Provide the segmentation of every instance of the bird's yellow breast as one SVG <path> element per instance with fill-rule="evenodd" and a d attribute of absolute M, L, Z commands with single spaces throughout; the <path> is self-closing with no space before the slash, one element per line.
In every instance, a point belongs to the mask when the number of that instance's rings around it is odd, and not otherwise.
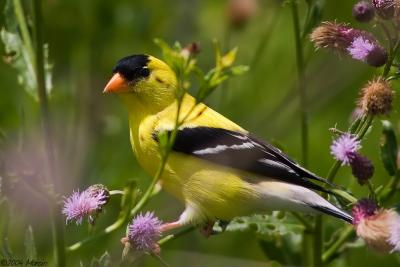
<path fill-rule="evenodd" d="M 161 183 L 164 189 L 183 201 L 187 204 L 196 205 L 204 216 L 229 219 L 242 213 L 247 215 L 249 211 L 245 204 L 249 199 L 258 196 L 252 186 L 243 180 L 240 174 L 222 167 L 185 154 L 173 152 L 170 156 L 161 179 Z M 155 175 L 160 164 L 160 156 L 157 143 L 152 136 L 156 132 L 174 129 L 176 114 L 176 102 L 169 107 L 158 113 L 146 116 L 139 120 L 137 114 L 130 114 L 130 131 L 132 147 L 141 166 L 151 175 Z M 185 123 L 180 127 L 192 127 L 203 126 L 230 129 L 241 132 L 245 132 L 242 128 L 232 122 L 203 104 L 198 105 L 193 109 L 195 103 L 192 97 L 186 96 L 181 108 L 180 119 L 185 118 Z"/>

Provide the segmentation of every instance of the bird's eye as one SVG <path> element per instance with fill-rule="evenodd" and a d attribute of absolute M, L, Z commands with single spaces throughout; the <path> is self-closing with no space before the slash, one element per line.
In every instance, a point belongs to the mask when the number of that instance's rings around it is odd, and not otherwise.
<path fill-rule="evenodd" d="M 143 67 L 140 71 L 140 75 L 138 76 L 143 77 L 148 77 L 150 73 L 150 71 L 147 67 Z"/>

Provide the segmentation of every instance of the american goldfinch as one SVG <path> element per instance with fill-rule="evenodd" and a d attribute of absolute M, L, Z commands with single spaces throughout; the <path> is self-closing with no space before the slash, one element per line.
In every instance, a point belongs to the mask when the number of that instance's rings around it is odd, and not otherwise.
<path fill-rule="evenodd" d="M 312 180 L 327 183 L 328 182 L 297 164 L 277 148 L 255 137 L 241 127 L 202 103 L 193 108 L 196 99 L 187 93 L 183 99 L 180 113 L 181 119 L 187 117 L 184 123 L 179 127 L 173 147 L 160 181 L 162 187 L 184 203 L 185 209 L 177 221 L 165 224 L 162 229 L 166 231 L 188 224 L 197 224 L 211 222 L 217 220 L 229 220 L 235 217 L 276 210 L 298 211 L 308 213 L 318 212 L 328 214 L 351 223 L 352 217 L 323 198 L 314 191 L 329 192 Z M 116 93 L 121 97 L 129 112 L 130 141 L 139 163 L 150 175 L 155 175 L 161 160 L 158 145 L 158 133 L 173 131 L 177 112 L 176 90 L 177 78 L 171 68 L 164 62 L 150 55 L 133 55 L 120 59 L 114 68 L 112 77 L 104 89 L 104 93 Z"/>

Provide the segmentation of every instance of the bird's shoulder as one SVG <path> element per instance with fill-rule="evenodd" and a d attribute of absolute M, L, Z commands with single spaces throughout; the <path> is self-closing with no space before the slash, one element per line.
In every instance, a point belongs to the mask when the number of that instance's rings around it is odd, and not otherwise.
<path fill-rule="evenodd" d="M 180 112 L 179 121 L 183 121 L 179 128 L 181 129 L 188 128 L 204 127 L 215 128 L 220 128 L 243 133 L 247 133 L 247 131 L 235 123 L 203 103 L 196 104 L 195 99 L 191 96 L 187 94 L 183 99 Z M 154 125 L 154 130 L 158 132 L 167 130 L 168 131 L 173 129 L 176 121 L 177 107 L 176 101 L 175 103 L 171 105 L 156 115 L 156 122 Z"/>

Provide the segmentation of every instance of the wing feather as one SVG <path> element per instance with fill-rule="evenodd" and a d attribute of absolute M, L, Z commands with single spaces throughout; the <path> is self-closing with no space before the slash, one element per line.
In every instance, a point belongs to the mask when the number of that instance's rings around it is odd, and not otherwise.
<path fill-rule="evenodd" d="M 175 142 L 173 147 L 173 151 L 186 154 L 228 167 L 253 173 L 263 176 L 302 186 L 307 188 L 329 193 L 330 191 L 317 184 L 313 183 L 308 179 L 313 179 L 325 183 L 329 183 L 324 179 L 303 168 L 278 149 L 246 133 L 236 132 L 220 128 L 204 127 L 187 127 L 178 130 Z M 157 133 L 153 133 L 153 138 L 157 140 Z"/>

